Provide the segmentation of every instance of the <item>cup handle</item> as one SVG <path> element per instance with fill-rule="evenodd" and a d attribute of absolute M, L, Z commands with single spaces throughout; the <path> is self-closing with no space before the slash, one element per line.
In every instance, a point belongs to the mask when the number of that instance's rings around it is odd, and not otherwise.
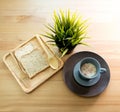
<path fill-rule="evenodd" d="M 107 69 L 105 68 L 100 68 L 100 73 L 103 73 L 107 71 Z"/>

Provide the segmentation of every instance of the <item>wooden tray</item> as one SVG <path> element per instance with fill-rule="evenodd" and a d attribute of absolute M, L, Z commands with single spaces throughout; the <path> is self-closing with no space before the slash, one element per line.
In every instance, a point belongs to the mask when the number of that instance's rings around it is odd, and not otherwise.
<path fill-rule="evenodd" d="M 44 70 L 39 73 L 32 78 L 29 78 L 27 74 L 24 73 L 21 69 L 19 65 L 15 60 L 11 54 L 11 52 L 15 52 L 14 51 L 22 46 L 27 45 L 25 44 L 31 43 L 36 46 L 40 49 L 41 49 L 41 52 L 45 52 L 44 51 L 41 47 L 39 41 L 39 40 L 36 36 L 28 40 L 16 48 L 14 49 L 3 57 L 3 60 L 6 65 L 14 77 L 17 81 L 19 85 L 20 85 L 24 92 L 28 93 L 35 89 L 37 87 L 44 82 L 49 78 L 52 76 L 59 70 L 63 67 L 63 61 L 55 55 L 57 60 L 58 60 L 59 64 L 59 65 L 58 69 L 55 70 L 53 69 L 49 66 Z M 44 43 L 50 52 L 54 54 L 50 48 Z M 45 55 L 45 53 L 42 54 Z"/>

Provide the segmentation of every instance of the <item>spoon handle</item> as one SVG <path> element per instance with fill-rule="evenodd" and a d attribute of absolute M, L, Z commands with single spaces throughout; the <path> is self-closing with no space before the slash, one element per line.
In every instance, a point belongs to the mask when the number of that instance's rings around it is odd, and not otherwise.
<path fill-rule="evenodd" d="M 56 56 L 52 53 L 53 52 L 47 49 L 48 48 L 45 44 L 43 40 L 38 36 L 40 35 L 36 35 L 36 36 L 42 47 L 46 53 L 48 57 L 48 61 L 50 66 L 52 67 L 50 68 L 57 69 L 59 66 L 58 61 Z"/>
<path fill-rule="evenodd" d="M 53 54 L 49 51 L 47 50 L 45 45 L 43 41 L 39 36 L 40 35 L 36 35 L 37 38 L 41 45 L 48 57 L 49 58 L 50 56 L 51 58 Z"/>

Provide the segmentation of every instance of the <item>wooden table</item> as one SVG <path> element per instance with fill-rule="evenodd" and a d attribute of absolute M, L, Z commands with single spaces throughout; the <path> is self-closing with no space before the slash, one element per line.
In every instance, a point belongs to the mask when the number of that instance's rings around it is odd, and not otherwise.
<path fill-rule="evenodd" d="M 120 21 L 119 23 L 120 18 L 119 13 L 120 15 L 119 0 L 89 0 L 91 1 L 83 0 L 62 0 L 58 1 L 54 0 L 47 1 L 49 0 L 0 0 L 0 112 L 23 112 L 21 111 L 30 112 L 74 112 L 120 112 L 120 52 L 120 31 L 119 33 Z M 110 67 L 111 75 L 110 83 L 104 92 L 100 95 L 95 97 L 87 98 L 82 97 L 78 96 L 70 91 L 65 84 L 62 75 L 62 69 L 46 82 L 37 88 L 36 90 L 29 94 L 24 93 L 12 75 L 3 62 L 2 58 L 9 50 L 14 48 L 37 33 L 43 33 L 46 29 L 43 24 L 52 23 L 52 15 L 54 10 L 62 9 L 66 10 L 69 8 L 72 12 L 76 11 L 80 14 L 85 18 L 89 18 L 88 25 L 89 23 L 88 31 L 88 35 L 92 38 L 85 41 L 92 47 L 81 46 L 77 46 L 74 50 L 70 55 L 71 55 L 77 52 L 86 50 L 95 52 L 102 56 L 106 61 Z M 65 61 L 70 56 L 66 56 L 62 59 Z"/>

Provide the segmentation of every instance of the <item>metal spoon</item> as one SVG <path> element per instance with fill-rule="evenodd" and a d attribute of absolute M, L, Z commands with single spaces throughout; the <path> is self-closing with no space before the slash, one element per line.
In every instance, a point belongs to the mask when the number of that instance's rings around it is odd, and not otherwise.
<path fill-rule="evenodd" d="M 44 42 L 39 35 L 36 35 L 36 36 L 42 47 L 46 53 L 48 58 L 48 62 L 51 68 L 56 69 L 58 69 L 59 65 L 57 58 L 50 50 L 48 52 L 47 45 L 46 47 Z"/>

